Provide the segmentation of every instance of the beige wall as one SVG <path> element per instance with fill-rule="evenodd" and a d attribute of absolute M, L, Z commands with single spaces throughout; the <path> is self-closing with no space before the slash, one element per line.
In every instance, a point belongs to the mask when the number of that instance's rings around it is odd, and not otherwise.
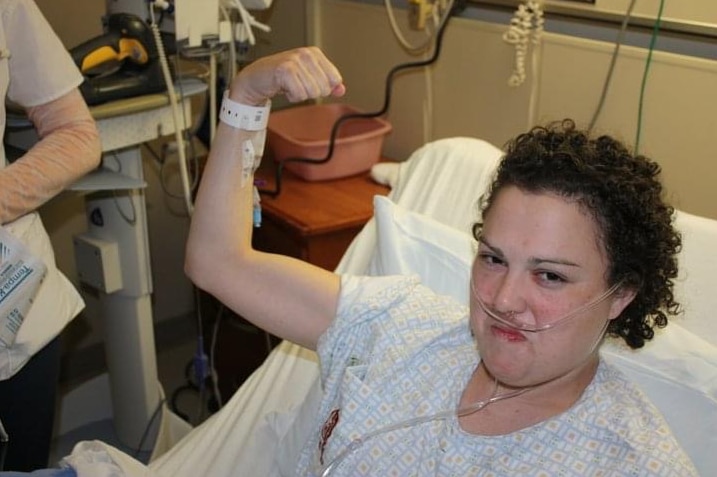
<path fill-rule="evenodd" d="M 717 3 L 712 0 L 690 0 L 688 1 L 670 1 L 664 2 L 664 10 L 662 16 L 664 20 L 691 23 L 713 22 L 717 17 Z M 591 10 L 620 15 L 627 11 L 632 0 L 596 0 L 592 4 L 572 2 L 568 4 L 563 0 L 546 0 L 546 4 L 559 6 L 563 8 L 572 8 L 578 10 Z M 659 7 L 659 2 L 648 0 L 637 0 L 634 6 L 633 15 L 649 18 L 655 18 Z"/>
<path fill-rule="evenodd" d="M 546 33 L 539 59 L 538 76 L 529 73 L 529 81 L 517 88 L 506 86 L 513 64 L 513 49 L 500 38 L 508 26 L 465 19 L 452 19 L 446 32 L 440 59 L 430 69 L 408 73 L 398 78 L 393 87 L 394 97 L 388 116 L 395 127 L 385 146 L 386 155 L 403 159 L 426 140 L 464 135 L 481 137 L 499 146 L 534 122 L 571 117 L 586 126 L 597 104 L 613 48 L 612 44 Z M 717 132 L 713 117 L 717 99 L 717 62 L 655 51 L 650 72 L 644 109 L 640 151 L 653 157 L 661 164 L 668 194 L 679 208 L 695 214 L 717 218 L 717 162 L 711 143 Z M 327 53 L 342 68 L 349 90 L 348 101 L 372 110 L 383 100 L 382 80 L 389 68 L 408 59 L 391 33 L 383 5 L 372 5 L 343 0 L 322 0 L 316 36 Z M 644 49 L 623 47 L 598 128 L 622 138 L 629 144 L 634 143 L 638 110 L 638 100 L 646 54 Z"/>
<path fill-rule="evenodd" d="M 102 30 L 101 18 L 105 10 L 105 0 L 35 0 L 55 31 L 67 47 L 71 48 L 88 39 L 100 34 Z"/>
<path fill-rule="evenodd" d="M 658 161 L 663 168 L 663 180 L 672 203 L 681 209 L 695 214 L 717 218 L 717 163 L 713 145 L 717 127 L 713 117 L 717 99 L 717 62 L 666 53 L 657 51 L 653 55 L 644 98 L 639 151 Z M 550 34 L 545 40 L 541 72 L 542 85 L 539 102 L 540 118 L 551 118 L 563 114 L 588 122 L 593 112 L 612 51 L 612 45 Z M 623 47 L 616 65 L 614 79 L 597 128 L 617 134 L 630 144 L 635 144 L 636 139 L 640 91 L 643 77 L 646 53 L 643 49 Z"/>

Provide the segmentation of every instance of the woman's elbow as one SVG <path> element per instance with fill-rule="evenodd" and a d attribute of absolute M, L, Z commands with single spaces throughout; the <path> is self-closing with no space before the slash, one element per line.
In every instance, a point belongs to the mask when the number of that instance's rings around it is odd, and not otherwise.
<path fill-rule="evenodd" d="M 210 247 L 199 244 L 198 245 L 190 240 L 185 251 L 184 272 L 194 285 L 203 290 L 211 292 L 213 287 L 213 282 L 217 275 L 217 270 L 221 269 L 223 260 L 219 257 L 217 252 Z"/>
<path fill-rule="evenodd" d="M 64 151 L 65 155 L 72 160 L 72 168 L 74 175 L 78 178 L 97 168 L 101 164 L 102 151 L 102 147 L 100 135 L 94 120 L 90 118 L 89 118 L 69 124 L 64 128 L 56 131 L 50 136 L 44 139 L 48 145 L 54 146 L 59 150 Z"/>
<path fill-rule="evenodd" d="M 101 164 L 102 148 L 101 139 L 95 123 L 93 120 L 92 128 L 88 135 L 87 143 L 88 155 L 87 153 L 88 161 L 88 170 L 96 169 Z"/>
<path fill-rule="evenodd" d="M 83 174 L 91 171 L 97 168 L 101 164 L 102 148 L 100 135 L 94 120 L 88 119 L 79 124 L 75 124 L 73 134 L 75 143 L 81 145 L 81 153 L 77 155 L 80 160 L 80 166 Z"/>
<path fill-rule="evenodd" d="M 204 261 L 198 256 L 202 253 L 188 243 L 185 253 L 184 262 L 184 272 L 191 282 L 201 289 L 206 289 L 203 268 Z"/>
<path fill-rule="evenodd" d="M 96 168 L 101 164 L 102 150 L 101 138 L 98 127 L 87 106 L 78 90 L 75 90 L 59 101 L 60 104 L 64 104 L 68 113 L 67 122 L 65 127 L 70 131 L 74 140 L 82 146 L 81 161 L 86 173 Z M 62 112 L 59 112 L 57 117 L 61 117 Z"/>
<path fill-rule="evenodd" d="M 211 294 L 215 294 L 225 287 L 229 276 L 234 280 L 238 279 L 237 271 L 256 270 L 258 256 L 250 251 L 244 252 L 207 243 L 206 241 L 194 241 L 190 235 L 185 251 L 184 264 L 184 273 L 195 286 Z"/>

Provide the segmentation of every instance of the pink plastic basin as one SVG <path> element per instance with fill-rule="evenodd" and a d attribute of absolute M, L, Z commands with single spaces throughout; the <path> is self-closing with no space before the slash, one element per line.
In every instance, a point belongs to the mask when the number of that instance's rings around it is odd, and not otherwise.
<path fill-rule="evenodd" d="M 299 106 L 272 113 L 268 125 L 267 144 L 275 161 L 279 162 L 296 157 L 316 159 L 326 158 L 332 128 L 337 119 L 346 114 L 358 112 L 354 107 L 337 103 L 326 104 Z M 328 180 L 358 174 L 369 170 L 380 158 L 384 138 L 392 129 L 390 123 L 380 118 L 350 118 L 343 121 L 337 134 L 331 159 L 327 162 L 320 164 L 287 161 L 283 166 L 305 180 L 312 181 Z"/>

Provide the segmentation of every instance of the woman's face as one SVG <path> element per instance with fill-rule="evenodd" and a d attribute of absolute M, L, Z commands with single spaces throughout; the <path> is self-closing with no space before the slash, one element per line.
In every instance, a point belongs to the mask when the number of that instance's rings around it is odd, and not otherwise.
<path fill-rule="evenodd" d="M 617 317 L 633 296 L 616 293 L 554 328 L 538 332 L 522 331 L 501 323 L 487 315 L 477 302 L 477 294 L 488 309 L 509 321 L 540 328 L 551 323 L 602 295 L 608 288 L 606 281 L 608 262 L 595 220 L 581 209 L 578 204 L 552 194 L 530 194 L 511 185 L 499 191 L 485 217 L 477 255 L 472 271 L 471 323 L 482 360 L 491 374 L 505 384 L 515 386 L 530 386 L 558 379 L 569 379 L 593 368 L 597 355 L 597 346 L 608 321 Z"/>

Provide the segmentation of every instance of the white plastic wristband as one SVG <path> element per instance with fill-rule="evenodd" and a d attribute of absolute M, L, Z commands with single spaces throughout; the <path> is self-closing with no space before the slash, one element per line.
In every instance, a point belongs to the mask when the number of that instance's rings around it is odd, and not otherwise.
<path fill-rule="evenodd" d="M 270 100 L 263 106 L 249 106 L 233 101 L 228 98 L 228 91 L 224 92 L 219 118 L 222 122 L 236 128 L 248 131 L 258 131 L 266 129 L 268 122 L 271 105 Z"/>

